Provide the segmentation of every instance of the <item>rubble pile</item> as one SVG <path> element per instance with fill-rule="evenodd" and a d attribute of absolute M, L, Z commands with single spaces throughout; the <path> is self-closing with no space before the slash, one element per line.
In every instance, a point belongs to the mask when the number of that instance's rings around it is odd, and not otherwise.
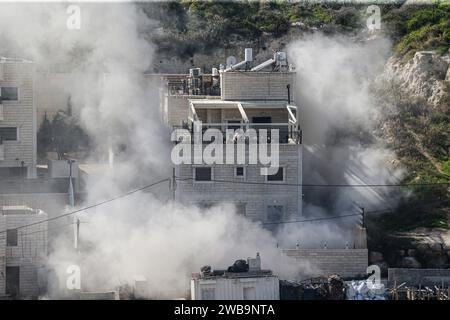
<path fill-rule="evenodd" d="M 387 300 L 387 295 L 385 287 L 383 284 L 374 284 L 367 280 L 362 280 L 360 281 L 352 281 L 347 285 L 346 296 L 346 300 Z"/>

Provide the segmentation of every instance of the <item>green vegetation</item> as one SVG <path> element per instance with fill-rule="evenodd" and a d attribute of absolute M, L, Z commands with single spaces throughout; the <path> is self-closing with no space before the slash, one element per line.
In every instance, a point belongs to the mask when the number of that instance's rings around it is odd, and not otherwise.
<path fill-rule="evenodd" d="M 42 159 L 46 159 L 46 152 L 56 152 L 59 160 L 66 158 L 68 152 L 75 152 L 84 149 L 88 149 L 90 141 L 88 136 L 81 127 L 78 119 L 71 114 L 70 101 L 69 99 L 68 105 L 69 107 L 67 112 L 62 110 L 58 111 L 57 113 L 51 121 L 46 116 L 37 134 L 38 156 Z"/>
<path fill-rule="evenodd" d="M 237 2 L 184 0 L 141 4 L 148 17 L 158 21 L 165 31 L 152 39 L 161 52 L 173 53 L 181 57 L 189 57 L 198 52 L 206 53 L 220 42 L 223 47 L 231 46 L 230 42 L 239 40 L 257 44 L 263 35 L 278 38 L 285 36 L 290 30 L 300 27 L 305 30 L 318 29 L 326 33 L 356 33 L 364 29 L 367 5 L 352 3 L 317 3 L 305 1 L 292 3 L 285 1 L 241 1 Z M 435 50 L 440 53 L 448 52 L 450 40 L 450 1 L 438 1 L 433 5 L 401 6 L 401 2 L 390 4 L 380 3 L 382 15 L 382 31 L 394 40 L 395 50 L 398 55 L 410 58 L 417 50 Z"/>
<path fill-rule="evenodd" d="M 411 57 L 416 51 L 423 50 L 435 50 L 442 55 L 449 50 L 450 38 L 450 2 L 441 2 L 434 5 L 422 7 L 414 7 L 413 12 L 402 17 L 404 20 L 404 25 L 402 37 L 396 47 L 396 53 L 403 56 L 407 59 Z M 392 19 L 395 19 L 395 15 L 393 15 Z"/>

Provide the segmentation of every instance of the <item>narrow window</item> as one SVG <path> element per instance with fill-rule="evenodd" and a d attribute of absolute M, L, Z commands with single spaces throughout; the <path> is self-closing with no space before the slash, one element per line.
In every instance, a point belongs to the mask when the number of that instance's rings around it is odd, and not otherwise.
<path fill-rule="evenodd" d="M 244 177 L 245 175 L 245 171 L 244 167 L 236 167 L 235 170 L 235 176 L 238 177 Z"/>
<path fill-rule="evenodd" d="M 18 88 L 16 87 L 1 87 L 1 100 L 4 101 L 17 101 L 18 99 Z"/>
<path fill-rule="evenodd" d="M 195 178 L 194 176 L 195 181 L 211 181 L 212 179 L 212 168 L 210 167 L 198 167 L 196 168 L 195 169 Z"/>
<path fill-rule="evenodd" d="M 276 173 L 272 175 L 268 175 L 267 178 L 268 181 L 284 181 L 284 171 L 282 167 L 279 167 L 277 173 Z"/>
<path fill-rule="evenodd" d="M 17 246 L 18 242 L 18 234 L 17 229 L 7 229 L 7 246 Z"/>
<path fill-rule="evenodd" d="M 284 209 L 282 205 L 269 205 L 267 208 L 268 212 L 267 213 L 267 218 L 268 222 L 280 222 L 282 219 L 283 215 L 283 211 Z"/>

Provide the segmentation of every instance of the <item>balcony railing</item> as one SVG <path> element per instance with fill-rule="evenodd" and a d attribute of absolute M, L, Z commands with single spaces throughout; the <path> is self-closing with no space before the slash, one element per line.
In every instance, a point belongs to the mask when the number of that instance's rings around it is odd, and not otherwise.
<path fill-rule="evenodd" d="M 278 143 L 283 144 L 302 144 L 302 133 L 297 124 L 287 123 L 242 123 L 238 124 L 220 123 L 201 123 L 202 143 L 208 144 L 214 141 L 203 139 L 203 136 L 208 129 L 218 129 L 222 135 L 222 143 L 234 143 L 245 142 L 247 145 L 252 139 L 258 143 L 264 142 L 271 143 L 275 142 L 271 130 L 277 130 L 278 134 Z M 178 142 L 184 141 L 193 143 L 195 133 L 200 133 L 200 129 L 194 129 L 194 123 L 191 122 L 184 125 L 173 129 L 182 128 L 187 129 L 190 133 L 188 136 L 180 138 Z M 227 130 L 234 130 L 231 135 Z M 261 131 L 265 128 L 265 132 Z"/>

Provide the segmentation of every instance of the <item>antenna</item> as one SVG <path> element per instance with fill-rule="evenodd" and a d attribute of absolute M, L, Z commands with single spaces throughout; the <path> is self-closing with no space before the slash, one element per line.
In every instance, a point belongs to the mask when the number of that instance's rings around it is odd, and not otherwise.
<path fill-rule="evenodd" d="M 226 68 L 230 68 L 232 66 L 236 64 L 237 60 L 234 56 L 229 56 L 226 61 Z"/>

